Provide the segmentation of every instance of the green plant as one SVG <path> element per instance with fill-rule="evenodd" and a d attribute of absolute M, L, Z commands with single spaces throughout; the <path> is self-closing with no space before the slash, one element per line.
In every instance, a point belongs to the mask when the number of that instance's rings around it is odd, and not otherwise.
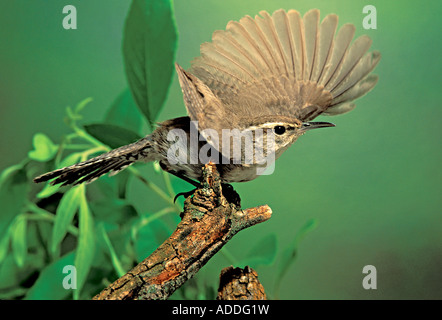
<path fill-rule="evenodd" d="M 36 133 L 33 138 L 33 148 L 22 162 L 3 170 L 0 176 L 0 201 L 2 208 L 0 219 L 0 298 L 49 299 L 89 299 L 116 278 L 122 276 L 132 267 L 152 252 L 169 236 L 178 220 L 182 207 L 173 201 L 175 194 L 174 182 L 167 173 L 162 172 L 157 164 L 152 165 L 159 183 L 146 178 L 138 166 L 132 166 L 114 177 L 104 176 L 92 184 L 67 187 L 33 184 L 32 180 L 36 175 L 85 160 L 92 156 L 135 141 L 142 137 L 143 123 L 151 129 L 166 98 L 172 76 L 177 37 L 171 0 L 150 1 L 146 0 L 134 0 L 127 18 L 124 32 L 123 53 L 129 87 L 120 94 L 109 108 L 101 123 L 83 124 L 82 110 L 91 103 L 92 98 L 85 99 L 72 108 L 67 106 L 65 121 L 71 132 L 55 143 L 43 133 Z M 271 234 L 257 242 L 242 259 L 237 260 L 225 249 L 220 251 L 230 263 L 236 266 L 250 265 L 254 268 L 275 263 L 278 250 L 277 235 Z M 163 204 L 156 212 L 140 212 L 128 196 L 128 188 L 132 180 L 139 180 Z M 179 291 L 178 297 L 192 299 L 211 299 L 215 297 L 216 284 L 200 283 L 197 279 L 193 279 Z M 294 256 L 300 237 L 296 237 L 292 245 L 286 249 L 277 278 L 277 289 Z M 63 268 L 68 265 L 75 265 L 77 272 L 77 290 L 66 290 L 62 285 L 64 276 Z"/>
<path fill-rule="evenodd" d="M 125 23 L 123 51 L 127 77 L 130 88 L 123 91 L 110 107 L 101 123 L 81 125 L 81 112 L 93 99 L 87 98 L 73 108 L 67 106 L 65 121 L 72 132 L 64 137 L 59 144 L 55 144 L 43 133 L 35 134 L 33 140 L 34 148 L 22 162 L 4 170 L 0 178 L 0 200 L 4 209 L 0 221 L 0 294 L 2 298 L 52 299 L 76 298 L 89 298 L 104 287 L 106 279 L 112 279 L 123 274 L 157 247 L 170 233 L 172 229 L 159 219 L 165 215 L 175 213 L 173 220 L 177 221 L 181 206 L 173 202 L 174 192 L 169 175 L 162 174 L 164 188 L 143 177 L 137 167 L 132 167 L 114 178 L 104 177 L 93 187 L 81 185 L 70 188 L 48 185 L 42 187 L 32 184 L 32 178 L 37 174 L 83 161 L 91 156 L 134 141 L 140 138 L 144 119 L 151 128 L 166 98 L 172 76 L 177 36 L 171 2 L 167 0 L 156 1 L 134 0 Z M 131 179 L 138 179 L 164 202 L 164 208 L 156 212 L 138 212 L 127 196 L 127 187 Z M 75 265 L 77 272 L 77 290 L 65 290 L 61 284 L 64 276 L 61 269 L 68 264 Z"/>

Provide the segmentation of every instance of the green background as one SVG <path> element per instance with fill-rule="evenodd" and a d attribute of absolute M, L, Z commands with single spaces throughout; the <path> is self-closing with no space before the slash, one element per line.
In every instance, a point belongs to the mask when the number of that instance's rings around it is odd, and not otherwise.
<path fill-rule="evenodd" d="M 382 59 L 375 72 L 381 78 L 374 90 L 357 102 L 357 108 L 348 114 L 330 119 L 338 127 L 311 132 L 304 136 L 277 161 L 275 173 L 245 184 L 235 184 L 244 208 L 267 203 L 272 207 L 274 214 L 269 221 L 240 233 L 227 244 L 228 250 L 238 258 L 253 245 L 268 234 L 277 233 L 279 246 L 283 248 L 292 240 L 296 231 L 310 219 L 318 219 L 318 227 L 303 240 L 297 257 L 282 285 L 280 297 L 284 299 L 373 299 L 442 298 L 442 258 L 441 175 L 440 164 L 441 158 L 440 57 L 441 45 L 439 37 L 441 8 L 440 1 L 370 1 L 196 0 L 175 0 L 174 6 L 179 37 L 176 59 L 185 68 L 190 67 L 190 61 L 199 54 L 199 44 L 209 40 L 214 29 L 223 29 L 229 20 L 237 20 L 247 14 L 254 16 L 261 10 L 296 9 L 303 14 L 311 8 L 320 8 L 322 18 L 329 13 L 338 13 L 341 25 L 349 21 L 357 26 L 357 35 L 368 34 L 373 40 L 372 48 L 382 52 Z M 62 25 L 64 2 L 42 0 L 2 1 L 0 8 L 0 170 L 22 160 L 31 148 L 33 133 L 44 132 L 56 143 L 70 130 L 62 122 L 67 104 L 72 106 L 87 97 L 93 97 L 93 101 L 83 112 L 88 122 L 98 121 L 118 94 L 127 86 L 121 51 L 122 30 L 130 1 L 67 1 L 78 9 L 78 30 L 63 30 Z M 158 121 L 184 115 L 185 111 L 177 79 L 175 74 L 168 98 Z M 135 180 L 131 185 L 129 196 L 140 210 L 152 210 L 162 204 Z M 197 276 L 200 280 L 214 283 L 218 281 L 219 271 L 230 264 L 222 255 L 216 255 Z M 362 25 L 362 8 L 369 3 L 377 8 L 377 30 L 363 30 Z M 362 285 L 364 265 L 374 265 L 377 269 L 377 290 L 364 290 Z M 273 285 L 275 265 L 257 269 L 264 287 Z M 150 166 L 146 166 L 146 176 L 153 172 Z M 179 184 L 183 190 L 189 189 L 186 184 Z"/>

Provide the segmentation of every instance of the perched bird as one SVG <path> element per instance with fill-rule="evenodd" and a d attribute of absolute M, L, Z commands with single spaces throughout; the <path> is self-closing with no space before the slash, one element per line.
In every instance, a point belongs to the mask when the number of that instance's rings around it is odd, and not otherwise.
<path fill-rule="evenodd" d="M 239 22 L 230 20 L 225 30 L 213 32 L 212 41 L 201 45 L 201 56 L 193 61 L 190 69 L 186 72 L 176 63 L 176 68 L 185 103 L 189 117 L 181 117 L 162 122 L 151 134 L 136 142 L 113 150 L 86 161 L 47 173 L 35 178 L 35 183 L 53 179 L 52 184 L 75 184 L 90 182 L 107 173 L 115 174 L 135 162 L 159 161 L 162 169 L 190 182 L 202 179 L 202 166 L 208 161 L 216 162 L 223 183 L 249 181 L 256 178 L 263 163 L 253 156 L 260 149 L 265 157 L 272 154 L 275 160 L 303 134 L 310 129 L 335 126 L 327 122 L 310 122 L 319 115 L 339 115 L 355 108 L 353 101 L 370 91 L 379 79 L 371 73 L 381 58 L 378 51 L 368 52 L 372 42 L 368 35 L 361 36 L 351 43 L 355 32 L 354 24 L 344 24 L 337 33 L 338 17 L 334 14 L 328 14 L 320 23 L 319 10 L 310 10 L 302 18 L 296 10 L 285 11 L 281 9 L 272 14 L 262 11 L 254 18 L 245 15 Z M 240 148 L 234 157 L 234 145 L 239 141 Z M 240 135 L 228 135 L 233 131 Z M 246 145 L 247 136 L 251 144 Z M 253 148 L 252 156 L 247 156 Z"/>

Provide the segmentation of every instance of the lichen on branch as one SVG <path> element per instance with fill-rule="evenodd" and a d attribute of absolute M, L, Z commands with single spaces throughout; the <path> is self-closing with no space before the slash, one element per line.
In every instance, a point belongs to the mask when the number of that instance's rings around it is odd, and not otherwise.
<path fill-rule="evenodd" d="M 169 238 L 162 244 L 148 257 L 122 277 L 118 279 L 93 298 L 95 300 L 122 299 L 166 299 L 191 278 L 239 231 L 270 219 L 272 212 L 268 205 L 241 210 L 239 196 L 230 186 L 222 185 L 220 177 L 214 164 L 208 163 L 203 170 L 204 178 L 200 187 L 196 189 L 192 195 L 185 200 L 183 213 L 181 214 L 182 220 Z"/>

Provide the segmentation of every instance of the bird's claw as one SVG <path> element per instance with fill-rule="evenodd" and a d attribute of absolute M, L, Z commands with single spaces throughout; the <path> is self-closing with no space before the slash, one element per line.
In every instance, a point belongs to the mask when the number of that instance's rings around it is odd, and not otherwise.
<path fill-rule="evenodd" d="M 193 194 L 197 188 L 194 189 L 186 192 L 181 192 L 177 194 L 176 195 L 173 200 L 174 202 L 175 203 L 178 198 L 178 197 L 183 196 L 185 198 L 186 198 Z"/>

